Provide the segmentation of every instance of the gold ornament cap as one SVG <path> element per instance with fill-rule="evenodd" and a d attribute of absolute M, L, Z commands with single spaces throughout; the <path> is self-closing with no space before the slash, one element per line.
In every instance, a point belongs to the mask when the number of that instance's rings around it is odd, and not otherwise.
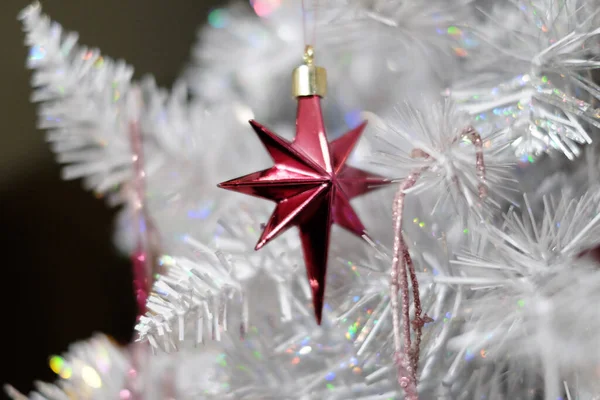
<path fill-rule="evenodd" d="M 322 97 L 326 96 L 327 90 L 327 77 L 326 70 L 327 69 L 313 65 L 314 57 L 314 50 L 312 46 L 308 45 L 305 49 L 304 58 L 304 64 L 294 69 L 292 76 L 292 95 L 295 97 L 312 96 L 316 95 Z"/>

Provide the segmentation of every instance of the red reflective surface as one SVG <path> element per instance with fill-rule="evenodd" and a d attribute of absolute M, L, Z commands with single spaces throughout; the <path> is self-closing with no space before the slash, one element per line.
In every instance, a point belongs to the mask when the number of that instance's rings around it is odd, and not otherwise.
<path fill-rule="evenodd" d="M 319 96 L 299 97 L 296 124 L 296 136 L 293 142 L 285 140 L 255 121 L 249 121 L 275 163 L 271 168 L 222 183 L 219 187 L 275 201 L 277 205 L 256 246 L 257 250 L 292 226 L 299 227 L 307 273 L 312 292 L 316 320 L 320 324 L 324 298 L 327 261 L 331 225 L 335 223 L 359 236 L 365 232 L 364 226 L 350 204 L 351 199 L 388 183 L 387 179 L 344 165 L 366 126 L 365 122 L 331 143 L 327 142 Z"/>

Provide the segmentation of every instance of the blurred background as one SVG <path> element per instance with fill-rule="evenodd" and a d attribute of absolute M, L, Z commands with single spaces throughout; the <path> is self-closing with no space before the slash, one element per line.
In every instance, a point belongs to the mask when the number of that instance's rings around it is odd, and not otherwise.
<path fill-rule="evenodd" d="M 44 133 L 36 129 L 35 107 L 29 103 L 31 72 L 25 69 L 26 50 L 17 14 L 31 2 L 25 0 L 1 0 L 0 5 L 0 42 L 3 54 L 0 66 L 0 109 L 4 122 L 0 130 L 0 247 L 4 255 L 1 310 L 6 362 L 0 381 L 4 384 L 8 382 L 22 391 L 30 391 L 33 379 L 52 381 L 54 377 L 48 366 L 48 355 L 64 352 L 70 342 L 89 337 L 93 332 L 103 331 L 124 342 L 131 338 L 135 314 L 128 260 L 121 257 L 112 246 L 113 210 L 107 208 L 103 201 L 82 190 L 78 181 L 65 182 L 60 179 L 60 171 L 44 141 Z M 80 32 L 80 43 L 101 49 L 103 53 L 117 59 L 122 58 L 135 67 L 137 77 L 152 73 L 161 86 L 169 86 L 187 62 L 190 48 L 196 37 L 197 28 L 203 24 L 210 9 L 223 1 L 215 0 L 178 0 L 174 2 L 158 0 L 47 0 L 42 2 L 43 10 L 68 30 Z"/>

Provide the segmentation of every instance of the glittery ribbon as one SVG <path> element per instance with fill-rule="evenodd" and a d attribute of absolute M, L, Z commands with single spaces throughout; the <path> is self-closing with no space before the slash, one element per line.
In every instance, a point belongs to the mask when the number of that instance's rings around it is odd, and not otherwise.
<path fill-rule="evenodd" d="M 128 400 L 144 400 L 143 380 L 144 376 L 140 376 L 141 371 L 144 371 L 143 366 L 147 365 L 149 354 L 145 345 L 141 343 L 132 343 L 127 350 L 127 352 L 132 364 L 130 369 L 127 372 L 125 378 L 125 390 L 120 393 L 121 399 Z"/>
<path fill-rule="evenodd" d="M 484 200 L 487 196 L 488 192 L 484 159 L 483 152 L 483 143 L 480 135 L 472 126 L 468 126 L 470 127 L 465 128 L 461 134 L 461 137 L 466 138 L 471 141 L 474 146 L 476 150 L 476 173 L 479 181 L 478 188 L 479 196 L 480 200 Z"/>
<path fill-rule="evenodd" d="M 393 325 L 393 333 L 395 349 L 395 362 L 398 372 L 398 382 L 405 392 L 406 400 L 418 400 L 418 392 L 417 388 L 418 380 L 417 375 L 423 326 L 427 323 L 434 321 L 427 314 L 423 314 L 420 300 L 418 279 L 410 253 L 402 234 L 402 225 L 406 192 L 415 185 L 421 174 L 428 170 L 430 166 L 426 166 L 412 172 L 401 183 L 396 194 L 393 206 L 394 236 L 394 254 L 392 263 L 390 291 Z M 473 127 L 469 126 L 462 131 L 460 137 L 470 140 L 476 150 L 476 171 L 479 182 L 478 187 L 479 197 L 482 201 L 487 195 L 486 179 L 482 140 L 479 134 Z M 414 149 L 410 156 L 414 158 L 430 158 L 429 154 L 420 149 Z M 413 301 L 415 310 L 413 321 L 410 320 L 410 287 L 412 287 Z M 401 289 L 402 307 L 399 306 L 398 293 Z M 411 339 L 411 326 L 414 333 L 414 343 Z M 459 183 L 456 177 L 452 180 L 457 184 Z"/>
<path fill-rule="evenodd" d="M 392 265 L 390 292 L 393 322 L 393 329 L 395 349 L 395 360 L 398 371 L 398 382 L 405 391 L 407 400 L 418 400 L 417 387 L 417 371 L 422 328 L 425 322 L 429 322 L 430 318 L 426 316 L 421 317 L 422 311 L 420 301 L 418 282 L 410 254 L 402 235 L 402 221 L 404 208 L 405 192 L 415 185 L 420 175 L 427 168 L 423 168 L 410 174 L 401 184 L 395 197 L 393 213 L 395 234 L 394 241 L 394 255 Z M 410 304 L 409 293 L 408 274 L 410 274 L 413 292 L 413 298 L 415 306 L 415 316 L 412 324 L 415 331 L 415 342 L 413 347 L 411 341 L 411 327 L 409 310 Z M 400 310 L 398 298 L 398 292 L 401 288 L 402 302 L 402 331 L 400 327 Z"/>
<path fill-rule="evenodd" d="M 133 283 L 136 298 L 138 319 L 145 313 L 147 300 L 152 288 L 154 276 L 158 273 L 158 259 L 159 239 L 158 232 L 147 211 L 145 197 L 146 188 L 145 183 L 146 175 L 144 167 L 143 148 L 143 142 L 138 119 L 134 118 L 129 125 L 130 148 L 132 152 L 132 163 L 134 175 L 131 184 L 131 206 L 133 210 L 133 219 L 137 234 L 136 247 L 131 257 L 132 261 Z M 143 381 L 140 386 L 139 371 L 142 371 L 148 357 L 147 346 L 140 344 L 132 344 L 129 349 L 132 366 L 126 378 L 127 386 L 126 398 L 133 400 L 140 400 L 144 398 L 143 391 Z M 134 95 L 139 93 L 132 89 Z"/>
<path fill-rule="evenodd" d="M 135 251 L 132 255 L 133 281 L 138 311 L 138 317 L 144 314 L 146 307 L 146 302 L 152 287 L 154 275 L 158 272 L 157 267 L 158 232 L 149 216 L 145 206 L 145 176 L 143 153 L 143 145 L 138 120 L 130 122 L 129 131 L 133 161 L 134 177 L 132 182 L 133 190 L 133 196 L 132 205 L 134 212 L 134 219 L 137 229 L 137 239 Z"/>

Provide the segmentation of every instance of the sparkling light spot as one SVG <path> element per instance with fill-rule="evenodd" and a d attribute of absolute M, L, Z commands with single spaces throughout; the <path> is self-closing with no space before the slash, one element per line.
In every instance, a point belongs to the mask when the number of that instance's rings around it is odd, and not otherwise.
<path fill-rule="evenodd" d="M 59 374 L 59 376 L 63 379 L 69 379 L 72 375 L 72 370 L 69 366 L 65 366 L 61 371 Z"/>
<path fill-rule="evenodd" d="M 351 110 L 344 115 L 344 119 L 346 124 L 349 128 L 354 128 L 358 126 L 362 121 L 361 116 L 361 111 L 359 110 Z"/>
<path fill-rule="evenodd" d="M 474 359 L 475 355 L 471 350 L 467 350 L 465 354 L 465 359 L 466 361 L 470 361 Z"/>
<path fill-rule="evenodd" d="M 545 83 L 549 82 L 548 81 L 548 77 L 547 76 L 543 76 L 542 78 L 542 82 Z"/>
<path fill-rule="evenodd" d="M 130 399 L 131 395 L 131 393 L 129 390 L 125 389 L 124 389 L 120 391 L 119 396 L 121 400 L 126 400 Z"/>
<path fill-rule="evenodd" d="M 49 365 L 51 370 L 56 374 L 59 374 L 62 370 L 65 364 L 65 362 L 63 358 L 59 356 L 52 356 L 49 361 Z"/>
<path fill-rule="evenodd" d="M 331 381 L 335 379 L 336 375 L 335 372 L 330 372 L 326 375 L 325 379 L 328 381 Z"/>
<path fill-rule="evenodd" d="M 208 18 L 208 22 L 212 27 L 217 28 L 222 28 L 226 26 L 227 22 L 227 15 L 225 10 L 221 9 L 214 9 L 209 13 Z"/>
<path fill-rule="evenodd" d="M 484 349 L 483 348 L 480 352 L 480 354 L 482 358 L 486 358 L 487 354 L 487 351 Z"/>
<path fill-rule="evenodd" d="M 164 266 L 162 265 L 171 266 L 175 265 L 175 259 L 172 257 L 168 255 L 163 255 L 159 260 L 159 265 Z"/>
<path fill-rule="evenodd" d="M 355 322 L 348 328 L 348 332 L 346 334 L 346 338 L 349 339 L 354 339 L 358 330 L 359 325 L 360 326 L 359 322 Z"/>
<path fill-rule="evenodd" d="M 61 356 L 52 356 L 49 361 L 49 364 L 52 371 L 57 374 L 64 379 L 69 379 L 72 375 L 72 370 Z"/>
<path fill-rule="evenodd" d="M 97 372 L 92 368 L 88 366 L 84 366 L 81 371 L 82 378 L 85 383 L 89 386 L 93 388 L 100 388 L 102 384 L 102 383 L 101 379 Z"/>
<path fill-rule="evenodd" d="M 479 42 L 475 39 L 470 37 L 464 37 L 463 42 L 465 46 L 465 47 L 470 48 L 476 47 L 477 46 Z"/>
<path fill-rule="evenodd" d="M 461 33 L 461 31 L 458 27 L 454 26 L 449 26 L 447 30 L 447 33 L 451 35 L 457 35 Z"/>
<path fill-rule="evenodd" d="M 517 301 L 518 306 L 522 308 L 523 307 L 525 306 L 525 300 L 521 299 Z"/>
<path fill-rule="evenodd" d="M 300 361 L 300 358 L 298 357 L 296 357 L 292 359 L 292 363 L 293 365 L 297 365 Z"/>
<path fill-rule="evenodd" d="M 227 363 L 225 359 L 226 355 L 224 354 L 219 354 L 217 357 L 217 363 L 222 366 L 224 367 L 227 366 Z"/>
<path fill-rule="evenodd" d="M 469 54 L 468 53 L 465 48 L 455 48 L 453 49 L 455 53 L 458 57 L 465 57 Z"/>
<path fill-rule="evenodd" d="M 332 390 L 336 387 L 332 384 L 328 383 L 329 384 L 326 384 L 327 389 Z"/>
<path fill-rule="evenodd" d="M 97 68 L 101 68 L 104 64 L 104 59 L 101 55 L 94 63 L 94 67 Z"/>
<path fill-rule="evenodd" d="M 260 17 L 267 17 L 280 6 L 282 0 L 250 0 L 250 3 L 256 14 Z"/>
<path fill-rule="evenodd" d="M 35 46 L 30 49 L 29 54 L 29 59 L 35 61 L 40 60 L 44 58 L 46 54 L 46 50 L 43 47 L 39 46 Z"/>
<path fill-rule="evenodd" d="M 449 321 L 450 320 L 452 316 L 450 312 L 447 312 L 444 317 L 443 320 L 445 322 Z"/>
<path fill-rule="evenodd" d="M 519 159 L 520 163 L 525 164 L 527 163 L 528 156 L 525 154 L 521 156 L 520 157 Z"/>
<path fill-rule="evenodd" d="M 197 210 L 189 210 L 188 213 L 188 217 L 194 219 L 201 219 L 203 220 L 207 218 L 211 215 L 213 205 L 211 204 L 206 206 L 205 206 Z"/>
<path fill-rule="evenodd" d="M 305 355 L 310 353 L 312 350 L 311 346 L 305 346 L 301 348 L 298 353 L 301 355 Z"/>

